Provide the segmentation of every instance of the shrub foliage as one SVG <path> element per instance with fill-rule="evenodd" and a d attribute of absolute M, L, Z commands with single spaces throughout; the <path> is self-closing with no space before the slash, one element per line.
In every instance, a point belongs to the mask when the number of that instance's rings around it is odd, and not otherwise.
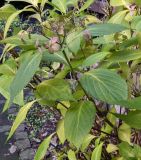
<path fill-rule="evenodd" d="M 62 159 L 67 157 L 71 160 L 79 159 L 96 160 L 107 159 L 124 160 L 131 159 L 137 160 L 141 159 L 141 139 L 140 135 L 141 123 L 140 71 L 141 53 L 141 4 L 140 0 L 108 0 L 108 6 L 105 10 L 105 18 L 102 20 L 91 14 L 86 10 L 95 0 L 78 1 L 80 0 L 52 0 L 51 2 L 47 0 L 17 0 L 30 3 L 23 10 L 17 10 L 11 5 L 7 3 L 0 10 L 0 19 L 6 21 L 0 42 L 4 47 L 3 52 L 0 58 L 2 63 L 0 66 L 0 93 L 7 99 L 3 109 L 4 112 L 10 107 L 13 102 L 21 107 L 9 134 L 8 139 L 12 136 L 17 128 L 24 120 L 29 110 L 34 103 L 38 103 L 42 106 L 57 108 L 62 115 L 55 133 L 47 137 L 40 145 L 35 156 L 35 160 L 39 160 L 43 159 L 49 146 L 52 137 L 56 134 L 62 144 L 68 142 L 68 150 L 57 154 L 58 159 Z M 41 29 L 39 33 L 32 32 L 32 27 L 21 31 L 18 27 L 14 28 L 13 34 L 9 36 L 9 29 L 15 19 L 18 19 L 19 14 L 25 11 L 33 12 L 33 15 L 28 18 L 35 18 Z M 27 103 L 24 102 L 23 89 L 28 86 L 34 92 L 35 100 Z M 46 9 L 46 4 L 51 5 L 53 9 Z"/>

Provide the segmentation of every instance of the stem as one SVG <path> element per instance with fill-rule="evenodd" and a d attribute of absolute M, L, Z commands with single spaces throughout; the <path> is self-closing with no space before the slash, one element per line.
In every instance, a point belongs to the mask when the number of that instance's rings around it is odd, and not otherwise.
<path fill-rule="evenodd" d="M 68 109 L 68 107 L 66 105 L 59 101 L 55 101 L 60 104 L 66 109 Z"/>

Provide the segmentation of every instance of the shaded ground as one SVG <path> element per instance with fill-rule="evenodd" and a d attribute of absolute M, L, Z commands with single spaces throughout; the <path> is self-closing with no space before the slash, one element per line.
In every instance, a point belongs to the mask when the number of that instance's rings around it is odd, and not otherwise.
<path fill-rule="evenodd" d="M 9 114 L 5 113 L 3 114 L 1 113 L 4 101 L 5 100 L 2 100 L 1 96 L 0 99 L 0 160 L 19 160 L 19 157 L 18 152 L 14 147 L 15 139 L 13 138 L 8 142 L 6 144 L 6 140 L 8 132 L 10 128 L 10 124 L 11 125 L 8 120 L 7 115 Z M 12 153 L 13 152 L 15 153 Z"/>

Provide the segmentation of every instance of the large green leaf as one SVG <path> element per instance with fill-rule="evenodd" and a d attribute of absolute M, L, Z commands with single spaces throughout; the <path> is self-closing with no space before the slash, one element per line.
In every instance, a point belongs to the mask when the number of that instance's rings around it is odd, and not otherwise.
<path fill-rule="evenodd" d="M 121 25 L 117 24 L 113 24 L 107 23 L 108 24 L 104 23 L 106 24 L 97 24 L 89 25 L 87 28 L 88 32 L 89 30 L 93 37 L 94 36 L 101 36 L 113 34 L 119 32 L 121 32 L 128 29 L 128 28 L 125 27 Z"/>
<path fill-rule="evenodd" d="M 44 140 L 40 145 L 38 149 L 34 158 L 34 160 L 42 160 L 44 157 L 46 153 L 50 143 L 51 139 L 54 134 L 51 134 L 50 136 L 45 139 Z"/>
<path fill-rule="evenodd" d="M 136 50 L 138 51 L 132 50 L 125 50 L 117 52 L 116 52 L 112 54 L 110 58 L 108 60 L 111 62 L 126 62 L 131 60 L 135 60 L 141 58 L 141 50 Z"/>
<path fill-rule="evenodd" d="M 65 125 L 65 135 L 67 139 L 77 147 L 79 148 L 81 144 L 82 144 L 85 137 L 86 137 L 90 130 L 93 124 L 95 117 L 95 107 L 92 102 L 86 101 L 82 101 L 84 102 L 73 103 L 69 109 L 68 110 L 65 116 L 64 127 Z"/>
<path fill-rule="evenodd" d="M 11 82 L 10 91 L 10 99 L 9 106 L 13 101 L 13 100 L 15 97 L 20 91 L 24 89 L 24 88 L 29 82 L 30 81 L 37 70 L 39 66 L 42 56 L 42 54 L 38 53 L 36 53 L 26 58 L 20 66 L 12 83 Z"/>
<path fill-rule="evenodd" d="M 131 111 L 126 115 L 114 114 L 115 116 L 122 120 L 127 124 L 133 128 L 140 129 L 141 129 L 141 111 L 137 111 L 139 110 L 135 111 Z"/>
<path fill-rule="evenodd" d="M 114 103 L 121 100 L 126 100 L 127 98 L 128 93 L 127 89 L 127 85 L 125 81 L 119 75 L 112 71 L 105 69 L 97 69 L 85 73 L 80 80 L 81 83 L 83 87 L 86 91 L 89 94 L 94 98 L 101 100 L 105 102 L 113 104 Z"/>
<path fill-rule="evenodd" d="M 100 143 L 94 150 L 92 154 L 91 160 L 101 160 L 101 156 L 103 143 Z"/>
<path fill-rule="evenodd" d="M 59 9 L 59 11 L 63 12 L 61 13 L 66 13 L 67 5 L 66 4 L 66 0 L 52 0 L 52 4 L 58 9 Z"/>
<path fill-rule="evenodd" d="M 12 15 L 16 10 L 16 9 L 13 5 L 7 4 L 5 5 L 4 6 L 0 8 L 0 19 L 5 20 L 7 20 L 10 15 L 11 17 L 11 13 Z"/>
<path fill-rule="evenodd" d="M 9 140 L 16 130 L 21 123 L 25 120 L 27 113 L 31 107 L 35 102 L 36 101 L 33 101 L 26 104 L 26 105 L 22 107 L 18 113 L 14 122 L 12 126 L 8 137 L 7 140 Z"/>
<path fill-rule="evenodd" d="M 63 101 L 74 100 L 74 98 L 73 98 L 69 84 L 66 80 L 54 78 L 55 79 L 52 79 L 44 81 L 37 86 L 37 90 L 36 92 L 38 96 L 38 98 L 41 98 L 41 100 L 48 101 L 46 102 L 53 101 Z"/>

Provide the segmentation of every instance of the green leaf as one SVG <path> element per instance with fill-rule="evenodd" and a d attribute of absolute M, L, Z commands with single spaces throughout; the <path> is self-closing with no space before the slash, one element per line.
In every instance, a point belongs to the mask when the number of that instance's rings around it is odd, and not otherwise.
<path fill-rule="evenodd" d="M 128 11 L 129 13 L 129 10 L 128 10 L 123 10 L 117 13 L 113 16 L 112 16 L 108 22 L 109 23 L 123 24 L 122 23 Z"/>
<path fill-rule="evenodd" d="M 129 158 L 136 156 L 134 155 L 132 147 L 126 142 L 123 142 L 118 145 L 120 155 L 124 157 L 125 158 L 131 160 Z"/>
<path fill-rule="evenodd" d="M 66 13 L 67 6 L 66 5 L 66 0 L 52 0 L 52 4 L 63 13 Z"/>
<path fill-rule="evenodd" d="M 96 137 L 96 136 L 89 134 L 85 137 L 85 138 L 81 146 L 81 151 L 84 152 L 85 152 L 85 148 L 86 150 L 92 140 Z"/>
<path fill-rule="evenodd" d="M 116 6 L 120 6 L 124 5 L 123 0 L 110 0 L 110 5 L 115 7 Z"/>
<path fill-rule="evenodd" d="M 66 101 L 71 100 L 73 101 L 74 99 L 72 95 L 71 90 L 69 84 L 66 80 L 54 78 L 55 79 L 52 79 L 44 81 L 37 86 L 37 91 L 36 91 L 39 97 L 43 100 L 48 101 L 46 102 L 51 101 Z"/>
<path fill-rule="evenodd" d="M 47 52 L 43 52 L 42 62 L 43 61 L 52 62 L 56 62 L 63 63 L 67 65 L 68 65 L 68 64 L 65 58 L 62 53 L 63 52 L 59 52 L 57 53 L 51 54 Z"/>
<path fill-rule="evenodd" d="M 25 10 L 25 9 L 21 10 L 15 12 L 11 15 L 10 16 L 7 20 L 4 31 L 4 40 L 6 38 L 8 30 L 9 30 L 10 26 L 17 16 Z"/>
<path fill-rule="evenodd" d="M 12 16 L 10 15 L 16 12 L 16 8 L 12 5 L 10 4 L 5 4 L 4 6 L 0 8 L 0 19 L 2 20 L 6 20 L 10 17 L 8 16 Z"/>
<path fill-rule="evenodd" d="M 127 86 L 126 82 L 120 76 L 114 72 L 106 69 L 98 69 L 94 70 L 87 72 L 81 77 L 80 81 L 83 87 L 89 95 L 90 95 L 94 98 L 98 99 L 111 104 L 115 104 L 118 101 L 122 100 L 126 100 L 127 98 L 128 93 Z"/>
<path fill-rule="evenodd" d="M 4 43 L 8 44 L 6 43 L 12 44 L 19 47 L 24 48 L 28 48 L 28 45 L 30 48 L 30 46 L 35 49 L 37 41 L 38 43 L 39 41 L 39 45 L 42 45 L 47 42 L 47 38 L 41 35 L 37 34 L 30 34 L 30 38 L 29 35 L 26 31 L 25 33 L 21 34 L 23 33 L 14 36 L 8 37 L 0 41 L 0 44 L 6 44 Z"/>
<path fill-rule="evenodd" d="M 67 154 L 68 154 L 68 156 L 69 160 L 77 160 L 75 154 L 75 152 L 71 150 L 69 150 Z"/>
<path fill-rule="evenodd" d="M 25 120 L 27 113 L 31 107 L 36 101 L 33 101 L 28 103 L 20 109 L 12 126 L 8 137 L 7 140 L 9 140 L 16 130 L 21 123 Z"/>
<path fill-rule="evenodd" d="M 91 31 L 89 32 L 93 35 L 91 36 L 101 36 L 113 34 L 119 32 L 121 32 L 128 29 L 127 27 L 126 29 L 126 27 L 119 24 L 114 24 L 106 23 L 108 24 L 104 23 L 106 24 L 99 24 L 89 25 L 86 30 Z"/>
<path fill-rule="evenodd" d="M 1 94 L 9 101 L 10 100 L 10 96 L 9 91 L 10 93 L 10 88 L 11 82 L 12 82 L 14 77 L 13 76 L 3 75 L 1 76 L 0 77 L 0 94 Z M 23 95 L 23 91 L 21 91 L 14 99 L 14 103 L 20 105 L 20 106 L 24 105 Z M 3 112 L 7 109 L 8 103 L 8 101 L 3 110 Z"/>
<path fill-rule="evenodd" d="M 64 120 L 63 119 L 59 121 L 57 127 L 57 131 L 56 131 L 58 136 L 61 143 L 64 144 L 65 140 L 66 140 L 64 128 Z"/>
<path fill-rule="evenodd" d="M 87 10 L 89 6 L 93 3 L 94 3 L 95 0 L 86 0 L 85 4 L 80 8 L 79 12 L 81 12 L 85 10 L 86 8 Z"/>
<path fill-rule="evenodd" d="M 0 65 L 0 73 L 5 75 L 14 76 L 16 72 L 17 68 L 17 65 L 14 59 L 12 58 L 8 60 L 4 63 Z"/>
<path fill-rule="evenodd" d="M 78 51 L 79 51 L 82 38 L 82 33 L 75 31 L 71 33 L 67 36 L 66 40 L 67 46 L 69 49 L 71 51 L 76 54 Z"/>
<path fill-rule="evenodd" d="M 67 0 L 67 6 L 77 6 L 79 0 Z"/>
<path fill-rule="evenodd" d="M 100 143 L 94 150 L 92 153 L 92 155 L 91 160 L 101 160 L 101 156 L 103 143 Z"/>
<path fill-rule="evenodd" d="M 63 116 L 64 118 L 67 111 L 67 107 L 68 109 L 70 106 L 70 102 L 68 101 L 62 101 L 60 105 L 60 103 L 57 104 L 57 109 L 60 110 L 62 116 Z M 66 107 L 66 108 L 64 107 L 65 105 Z M 63 107 L 63 105 L 64 105 L 64 106 Z"/>
<path fill-rule="evenodd" d="M 141 111 L 137 111 L 139 110 L 135 111 L 131 111 L 126 115 L 114 114 L 115 116 L 122 120 L 127 124 L 133 128 L 137 129 L 141 129 L 141 117 L 140 119 L 141 115 Z"/>
<path fill-rule="evenodd" d="M 69 109 L 68 110 L 66 114 L 64 122 L 65 130 L 65 134 L 66 138 L 78 148 L 79 148 L 81 144 L 82 144 L 85 137 L 86 137 L 90 130 L 93 124 L 95 117 L 95 106 L 91 103 L 93 102 L 86 101 L 82 101 L 84 102 L 73 103 Z"/>
<path fill-rule="evenodd" d="M 7 0 L 5 1 L 12 2 L 17 2 L 15 1 L 21 2 L 25 2 L 30 4 L 36 7 L 37 7 L 38 1 L 39 0 Z"/>
<path fill-rule="evenodd" d="M 116 145 L 112 144 L 108 144 L 106 150 L 108 153 L 114 152 L 118 150 L 118 147 Z"/>
<path fill-rule="evenodd" d="M 116 52 L 111 55 L 111 58 L 110 56 L 108 60 L 111 62 L 126 62 L 131 60 L 135 60 L 141 58 L 141 51 L 139 50 L 134 51 L 136 50 L 124 50 L 122 51 Z"/>
<path fill-rule="evenodd" d="M 109 54 L 111 53 L 109 52 L 98 52 L 100 53 L 96 53 L 92 55 L 87 58 L 86 59 L 83 63 L 82 66 L 90 66 L 96 63 L 101 61 L 102 60 Z"/>
<path fill-rule="evenodd" d="M 124 123 L 119 127 L 118 132 L 118 136 L 121 141 L 124 141 L 129 143 L 130 145 L 131 133 L 131 127 L 125 123 Z"/>
<path fill-rule="evenodd" d="M 116 113 L 116 111 L 115 107 L 113 107 L 109 110 L 109 113 L 108 113 L 106 117 L 113 126 L 117 125 L 116 124 L 116 120 L 117 118 L 112 114 L 110 112 L 115 113 Z M 106 124 L 102 126 L 101 131 L 105 132 L 109 134 L 112 132 L 113 128 L 114 127 L 111 127 L 108 123 L 104 123 Z M 107 134 L 101 133 L 101 137 L 105 137 L 106 135 Z"/>
<path fill-rule="evenodd" d="M 10 100 L 9 104 L 10 106 L 13 101 L 13 100 L 15 97 L 29 82 L 30 81 L 37 70 L 39 66 L 42 56 L 40 53 L 36 53 L 26 58 L 20 66 L 14 79 L 12 83 L 11 82 L 10 91 Z"/>
<path fill-rule="evenodd" d="M 50 143 L 51 139 L 54 134 L 51 134 L 50 136 L 45 139 L 44 140 L 40 145 L 35 155 L 34 160 L 42 160 L 44 157 L 46 153 Z"/>
<path fill-rule="evenodd" d="M 137 97 L 135 98 L 121 101 L 118 101 L 116 104 L 120 105 L 127 108 L 141 110 L 141 97 Z"/>

